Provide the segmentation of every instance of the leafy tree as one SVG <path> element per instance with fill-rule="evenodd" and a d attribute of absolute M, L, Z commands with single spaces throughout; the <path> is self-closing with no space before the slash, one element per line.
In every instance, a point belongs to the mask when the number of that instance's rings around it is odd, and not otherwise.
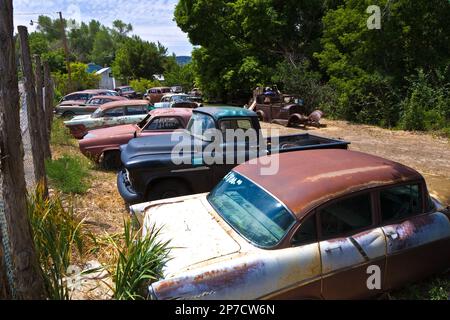
<path fill-rule="evenodd" d="M 107 66 L 111 65 L 111 64 L 114 59 L 115 52 L 114 48 L 114 42 L 112 37 L 108 30 L 103 26 L 96 34 L 94 39 L 92 53 L 90 57 L 92 61 L 102 66 Z"/>
<path fill-rule="evenodd" d="M 160 44 L 157 44 L 142 40 L 142 39 L 134 35 L 132 38 L 127 38 L 121 46 L 117 50 L 115 59 L 112 66 L 114 74 L 119 77 L 127 80 L 132 79 L 141 79 L 139 78 L 152 79 L 154 74 L 161 74 L 163 71 L 163 64 L 167 50 Z"/>
<path fill-rule="evenodd" d="M 450 26 L 447 21 L 450 14 L 450 3 L 445 0 L 422 0 L 412 1 L 406 0 L 390 1 L 386 0 L 370 1 L 344 0 L 341 5 L 327 11 L 323 19 L 324 33 L 321 41 L 324 50 L 315 55 L 330 78 L 330 83 L 339 90 L 339 104 L 336 109 L 338 116 L 357 121 L 392 126 L 398 122 L 401 109 L 400 102 L 406 91 L 409 84 L 406 79 L 416 73 L 417 67 L 432 73 L 449 63 L 448 54 L 450 50 Z M 380 5 L 383 13 L 381 30 L 368 30 L 366 23 L 368 16 L 365 9 L 372 4 Z"/>
<path fill-rule="evenodd" d="M 99 76 L 87 72 L 87 65 L 82 63 L 71 63 L 72 79 L 71 85 L 69 88 L 68 78 L 68 74 L 59 72 L 54 73 L 53 76 L 55 80 L 56 88 L 56 93 L 59 97 L 69 93 L 70 90 L 74 90 L 76 91 L 90 89 L 98 87 L 98 83 L 100 79 Z"/>

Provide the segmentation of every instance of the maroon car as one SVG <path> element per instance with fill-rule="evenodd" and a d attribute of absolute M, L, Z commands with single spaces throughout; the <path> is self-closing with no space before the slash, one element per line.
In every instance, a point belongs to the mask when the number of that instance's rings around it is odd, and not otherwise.
<path fill-rule="evenodd" d="M 146 118 L 138 124 L 134 124 L 124 125 L 102 129 L 92 130 L 79 142 L 80 150 L 84 155 L 98 163 L 102 163 L 106 169 L 112 169 L 120 167 L 120 146 L 128 143 L 128 141 L 134 138 L 160 134 L 165 134 L 178 129 L 185 129 L 192 115 L 192 109 L 182 108 L 174 108 L 172 109 L 156 109 L 150 112 Z"/>

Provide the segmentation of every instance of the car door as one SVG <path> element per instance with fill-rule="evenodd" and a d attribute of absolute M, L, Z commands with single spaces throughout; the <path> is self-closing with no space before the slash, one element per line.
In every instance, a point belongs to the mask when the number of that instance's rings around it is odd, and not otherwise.
<path fill-rule="evenodd" d="M 115 107 L 117 108 L 112 108 L 105 111 L 100 125 L 103 126 L 112 126 L 124 124 L 125 119 L 124 118 L 125 112 L 124 107 Z"/>
<path fill-rule="evenodd" d="M 318 219 L 320 243 L 320 251 L 322 263 L 322 296 L 326 299 L 353 299 L 370 297 L 379 294 L 383 288 L 383 277 L 385 269 L 386 242 L 382 228 L 376 226 L 376 208 L 374 204 L 374 195 L 369 192 L 365 192 L 331 202 L 318 209 Z M 368 285 L 369 277 L 374 273 L 376 278 L 375 287 Z"/>
<path fill-rule="evenodd" d="M 133 123 L 137 123 L 144 119 L 146 116 L 148 112 L 146 107 L 141 105 L 137 105 L 139 106 L 127 106 L 126 110 L 126 114 L 124 117 L 124 123 L 127 124 Z"/>
<path fill-rule="evenodd" d="M 385 188 L 379 191 L 380 210 L 383 228 L 387 241 L 387 288 L 392 289 L 444 269 L 450 267 L 450 223 L 447 217 L 442 213 L 437 211 L 429 200 L 425 185 L 421 182 Z"/>
<path fill-rule="evenodd" d="M 283 278 L 279 283 L 279 290 L 271 295 L 270 298 L 287 300 L 296 299 L 321 299 L 321 260 L 319 244 L 317 241 L 317 228 L 316 230 L 317 218 L 314 213 L 304 219 L 295 230 L 290 240 L 291 248 L 280 250 L 284 254 L 280 254 L 284 269 L 289 276 Z"/>

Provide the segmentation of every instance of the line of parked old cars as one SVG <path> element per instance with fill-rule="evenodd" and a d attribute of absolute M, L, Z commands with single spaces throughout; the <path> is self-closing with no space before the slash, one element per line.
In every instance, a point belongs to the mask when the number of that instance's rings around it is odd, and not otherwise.
<path fill-rule="evenodd" d="M 117 187 L 125 203 L 129 204 L 133 224 L 139 227 L 144 238 L 155 226 L 162 229 L 161 240 L 171 241 L 171 259 L 163 270 L 164 278 L 148 286 L 149 299 L 354 299 L 376 297 L 408 283 L 450 268 L 450 211 L 430 195 L 424 178 L 415 170 L 396 162 L 367 154 L 348 150 L 350 142 L 307 134 L 265 137 L 260 126 L 261 114 L 246 108 L 230 107 L 204 107 L 190 101 L 185 94 L 162 95 L 160 102 L 151 103 L 151 99 L 115 101 L 102 105 L 90 116 L 78 117 L 66 123 L 74 135 L 82 138 L 79 143 L 83 154 L 110 169 L 117 169 Z M 230 132 L 257 132 L 254 144 L 245 139 L 218 139 L 209 135 L 211 130 L 224 136 Z M 262 174 L 272 162 L 278 165 L 272 174 Z M 371 272 L 380 273 L 374 283 L 370 284 Z M 216 159 L 212 163 L 205 156 L 207 149 Z M 113 123 L 105 120 L 114 113 L 118 115 Z M 119 121 L 119 115 L 128 119 Z"/>

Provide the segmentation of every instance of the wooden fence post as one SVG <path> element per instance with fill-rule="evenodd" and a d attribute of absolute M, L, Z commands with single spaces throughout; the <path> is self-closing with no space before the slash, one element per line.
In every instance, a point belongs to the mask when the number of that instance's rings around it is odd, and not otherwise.
<path fill-rule="evenodd" d="M 30 49 L 28 41 L 28 32 L 26 26 L 18 26 L 21 51 L 21 62 L 24 79 L 24 85 L 26 93 L 27 108 L 28 122 L 30 134 L 34 168 L 36 183 L 43 183 L 45 188 L 44 190 L 48 193 L 47 181 L 45 167 L 45 157 L 43 145 L 41 138 L 40 126 L 38 113 L 43 111 L 38 110 L 35 87 L 35 81 L 30 53 Z"/>
<path fill-rule="evenodd" d="M 45 115 L 47 130 L 48 141 L 51 142 L 51 134 L 52 124 L 54 113 L 53 114 L 54 93 L 53 82 L 51 76 L 51 72 L 50 67 L 48 61 L 43 61 L 44 71 L 44 75 L 45 97 Z M 50 157 L 51 159 L 51 152 Z"/>
<path fill-rule="evenodd" d="M 49 159 L 51 156 L 50 147 L 47 133 L 47 129 L 44 104 L 43 83 L 44 80 L 43 71 L 41 60 L 38 55 L 34 55 L 35 68 L 36 90 L 36 103 L 38 111 L 36 115 L 38 120 L 38 124 L 41 142 L 41 146 L 43 150 L 44 154 L 44 159 Z"/>
<path fill-rule="evenodd" d="M 43 281 L 35 251 L 27 210 L 23 158 L 24 154 L 20 126 L 18 81 L 15 54 L 13 32 L 13 13 L 12 0 L 0 0 L 0 120 L 0 175 L 2 206 L 0 213 L 0 299 L 40 299 L 45 298 Z"/>

